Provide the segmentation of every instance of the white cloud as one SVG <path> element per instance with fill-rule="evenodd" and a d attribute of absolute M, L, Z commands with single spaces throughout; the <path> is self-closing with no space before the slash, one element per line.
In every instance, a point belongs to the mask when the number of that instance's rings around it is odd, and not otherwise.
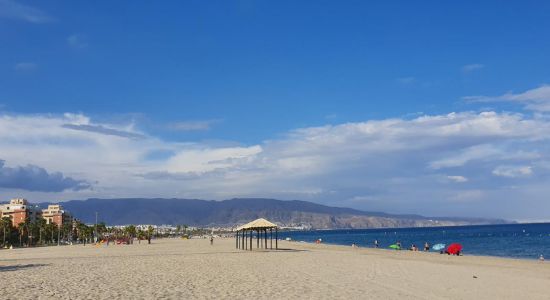
<path fill-rule="evenodd" d="M 72 47 L 75 48 L 84 48 L 88 47 L 88 40 L 86 36 L 82 34 L 71 34 L 67 39 L 67 44 Z"/>
<path fill-rule="evenodd" d="M 449 180 L 457 183 L 461 183 L 468 182 L 468 179 L 466 177 L 458 175 L 450 175 L 446 177 L 449 179 Z"/>
<path fill-rule="evenodd" d="M 210 130 L 213 125 L 222 121 L 218 119 L 214 119 L 212 120 L 204 120 L 186 121 L 178 122 L 170 124 L 169 124 L 168 128 L 173 130 L 184 131 L 201 131 Z"/>
<path fill-rule="evenodd" d="M 18 3 L 17 1 L 9 0 L 0 0 L 0 18 L 5 18 L 24 21 L 32 23 L 45 23 L 53 21 L 53 18 L 46 13 L 34 7 L 33 7 Z"/>
<path fill-rule="evenodd" d="M 35 70 L 37 67 L 38 66 L 34 63 L 30 62 L 21 62 L 16 64 L 15 63 L 14 69 L 15 71 L 22 72 L 27 72 Z"/>
<path fill-rule="evenodd" d="M 533 174 L 532 167 L 530 166 L 499 166 L 493 170 L 492 173 L 496 176 L 512 178 L 523 177 L 527 177 L 532 175 Z"/>
<path fill-rule="evenodd" d="M 410 85 L 416 82 L 417 81 L 415 77 L 409 76 L 411 77 L 402 77 L 397 79 L 397 82 L 403 85 Z"/>
<path fill-rule="evenodd" d="M 484 65 L 482 64 L 470 64 L 462 66 L 461 71 L 466 74 L 484 68 Z"/>
<path fill-rule="evenodd" d="M 482 190 L 476 189 L 472 189 L 474 190 L 467 190 L 459 191 L 450 196 L 449 199 L 452 202 L 474 202 L 482 200 L 484 198 L 485 194 Z"/>
<path fill-rule="evenodd" d="M 515 93 L 509 92 L 505 94 L 498 96 L 471 96 L 463 97 L 464 100 L 472 102 L 497 102 L 502 101 L 519 103 L 524 105 L 525 109 L 533 111 L 544 112 L 550 112 L 550 85 L 542 85 L 540 87 L 528 90 L 522 93 Z"/>
<path fill-rule="evenodd" d="M 510 215 L 519 218 L 520 204 L 514 204 L 512 197 L 520 197 L 522 193 L 534 193 L 530 185 L 545 186 L 547 176 L 535 176 L 531 169 L 506 170 L 499 166 L 539 166 L 550 160 L 550 120 L 509 113 L 486 112 L 482 113 L 464 112 L 405 119 L 400 118 L 295 129 L 279 138 L 245 146 L 234 144 L 211 145 L 193 142 L 186 143 L 166 141 L 135 129 L 134 124 L 111 124 L 99 123 L 82 114 L 48 115 L 16 115 L 0 114 L 0 158 L 15 166 L 33 165 L 60 172 L 65 176 L 93 183 L 93 189 L 68 190 L 54 195 L 28 191 L 0 190 L 0 196 L 6 198 L 22 194 L 32 200 L 57 200 L 93 197 L 179 197 L 217 199 L 246 196 L 312 200 L 333 205 L 342 205 L 340 201 L 354 198 L 353 205 L 358 208 L 436 215 L 476 214 L 479 203 L 495 204 L 503 211 L 487 210 L 494 216 Z M 510 192 L 495 176 L 524 174 L 533 173 L 517 183 L 514 193 Z M 512 203 L 505 207 L 498 204 L 503 198 Z M 474 192 L 463 189 L 475 184 Z M 550 169 L 538 168 L 543 172 L 550 173 Z M 447 184 L 451 182 L 468 184 Z"/>

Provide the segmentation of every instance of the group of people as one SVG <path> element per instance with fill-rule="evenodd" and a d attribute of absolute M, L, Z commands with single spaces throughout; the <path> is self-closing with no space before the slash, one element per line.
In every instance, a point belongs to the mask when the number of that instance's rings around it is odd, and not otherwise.
<path fill-rule="evenodd" d="M 430 244 L 427 242 L 425 242 L 424 245 L 424 251 L 426 251 L 426 252 L 430 250 Z M 418 251 L 418 247 L 414 244 L 412 244 L 409 249 L 409 250 L 414 251 Z M 374 240 L 374 248 L 379 248 L 379 242 L 378 240 Z M 397 241 L 395 245 L 397 245 L 398 249 L 402 249 L 402 245 L 400 241 Z M 355 245 L 354 243 L 353 245 Z"/>
<path fill-rule="evenodd" d="M 419 251 L 419 246 L 418 248 L 416 244 L 411 244 L 411 245 L 408 249 L 408 250 L 413 251 Z M 424 243 L 423 251 L 427 252 L 430 251 L 430 244 L 427 242 Z M 397 241 L 395 244 L 395 249 L 399 250 L 403 249 L 402 245 L 400 241 Z M 378 240 L 374 240 L 373 244 L 374 248 L 379 248 L 380 245 Z M 353 243 L 352 246 L 352 248 L 356 248 L 358 247 L 357 244 Z M 440 253 L 444 253 L 443 251 Z"/>

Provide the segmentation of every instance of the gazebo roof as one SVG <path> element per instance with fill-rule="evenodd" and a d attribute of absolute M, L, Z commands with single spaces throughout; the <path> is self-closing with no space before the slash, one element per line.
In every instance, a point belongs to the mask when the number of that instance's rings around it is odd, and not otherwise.
<path fill-rule="evenodd" d="M 236 231 L 241 230 L 246 229 L 244 230 L 251 229 L 266 229 L 279 227 L 277 225 L 263 218 L 259 218 L 259 219 L 252 221 L 237 228 Z"/>

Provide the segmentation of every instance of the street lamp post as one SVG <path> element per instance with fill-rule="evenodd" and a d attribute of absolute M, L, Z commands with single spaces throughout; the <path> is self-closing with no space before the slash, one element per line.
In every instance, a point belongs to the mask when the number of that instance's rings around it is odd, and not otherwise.
<path fill-rule="evenodd" d="M 98 240 L 97 221 L 98 223 L 98 212 L 95 212 L 95 235 L 94 233 L 95 240 L 96 244 Z"/>

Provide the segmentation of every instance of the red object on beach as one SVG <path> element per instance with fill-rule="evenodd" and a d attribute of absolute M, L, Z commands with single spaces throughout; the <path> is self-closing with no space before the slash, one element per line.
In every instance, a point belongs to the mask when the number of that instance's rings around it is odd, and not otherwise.
<path fill-rule="evenodd" d="M 457 243 L 452 243 L 454 244 L 449 245 L 446 252 L 450 254 L 454 254 L 457 255 L 462 249 L 462 245 Z"/>

